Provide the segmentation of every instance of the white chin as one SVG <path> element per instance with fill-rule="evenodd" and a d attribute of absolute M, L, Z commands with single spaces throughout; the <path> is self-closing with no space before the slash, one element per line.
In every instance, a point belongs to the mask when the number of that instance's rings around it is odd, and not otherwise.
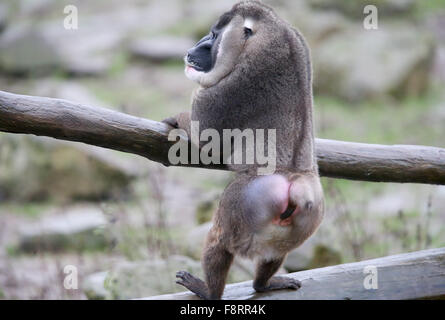
<path fill-rule="evenodd" d="M 203 75 L 204 75 L 204 72 L 195 70 L 195 69 L 189 66 L 186 66 L 185 69 L 185 73 L 186 77 L 193 81 L 197 82 L 199 84 Z"/>

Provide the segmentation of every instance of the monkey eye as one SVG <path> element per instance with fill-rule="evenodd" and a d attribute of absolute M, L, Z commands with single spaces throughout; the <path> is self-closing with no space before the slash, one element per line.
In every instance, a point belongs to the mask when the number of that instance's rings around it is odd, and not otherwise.
<path fill-rule="evenodd" d="M 216 39 L 217 35 L 216 33 L 212 31 L 211 34 L 211 38 L 212 40 Z"/>
<path fill-rule="evenodd" d="M 249 27 L 244 27 L 244 34 L 246 38 L 248 38 L 253 34 L 252 29 L 248 28 Z"/>

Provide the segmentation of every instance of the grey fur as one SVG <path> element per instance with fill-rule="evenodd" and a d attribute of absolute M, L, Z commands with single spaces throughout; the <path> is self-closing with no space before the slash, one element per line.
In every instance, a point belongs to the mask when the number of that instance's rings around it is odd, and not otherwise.
<path fill-rule="evenodd" d="M 221 79 L 212 79 L 214 86 L 198 88 L 193 100 L 191 119 L 200 122 L 200 130 L 211 128 L 217 129 L 221 135 L 223 129 L 233 128 L 246 129 L 277 129 L 277 167 L 311 171 L 316 169 L 313 148 L 311 67 L 309 50 L 303 37 L 299 32 L 277 16 L 272 9 L 256 1 L 246 1 L 235 5 L 230 11 L 247 17 L 253 15 L 257 21 L 256 26 L 262 29 L 257 30 L 252 38 L 246 41 L 244 49 L 236 61 L 224 62 L 236 66 L 228 75 Z M 215 78 L 213 71 L 209 73 L 210 77 Z M 221 47 L 223 52 L 228 49 Z"/>
<path fill-rule="evenodd" d="M 298 214 L 288 212 L 284 218 L 290 223 L 285 226 L 273 224 L 273 219 L 283 213 L 280 202 L 275 199 L 271 189 L 273 179 L 260 180 L 251 169 L 258 165 L 233 167 L 237 172 L 236 179 L 226 187 L 214 218 L 214 224 L 208 235 L 202 261 L 206 277 L 204 282 L 186 272 L 177 273 L 178 282 L 205 299 L 219 299 L 223 291 L 228 270 L 235 254 L 258 259 L 254 288 L 259 291 L 287 288 L 298 289 L 301 284 L 287 278 L 273 277 L 289 251 L 301 244 L 316 230 L 323 217 L 323 195 L 315 159 L 312 111 L 312 73 L 309 50 L 303 37 L 299 32 L 277 16 L 271 8 L 257 1 L 245 1 L 237 4 L 216 23 L 220 26 L 225 25 L 229 30 L 219 42 L 216 62 L 211 70 L 199 78 L 200 87 L 193 97 L 191 119 L 199 122 L 201 131 L 209 128 L 216 129 L 222 135 L 222 129 L 277 129 L 277 165 L 278 185 L 282 181 L 290 186 L 285 191 L 289 206 L 297 208 Z M 253 35 L 248 39 L 243 38 L 243 23 L 246 17 L 254 20 Z M 190 131 L 183 113 L 174 120 L 168 118 L 167 122 Z"/>

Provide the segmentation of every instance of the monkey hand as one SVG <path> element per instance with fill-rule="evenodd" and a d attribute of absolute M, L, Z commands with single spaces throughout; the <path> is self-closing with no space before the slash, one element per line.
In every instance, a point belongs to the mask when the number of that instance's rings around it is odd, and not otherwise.
<path fill-rule="evenodd" d="M 184 129 L 190 137 L 190 125 L 191 121 L 190 114 L 189 112 L 182 112 L 175 116 L 166 118 L 167 119 L 162 120 L 162 122 L 167 124 L 175 129 Z"/>

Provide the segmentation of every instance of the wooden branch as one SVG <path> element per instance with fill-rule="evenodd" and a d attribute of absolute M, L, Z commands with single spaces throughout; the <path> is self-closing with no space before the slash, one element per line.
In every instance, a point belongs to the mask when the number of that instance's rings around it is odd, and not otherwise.
<path fill-rule="evenodd" d="M 103 108 L 90 106 L 59 99 L 19 95 L 0 91 L 0 131 L 47 136 L 58 139 L 75 141 L 136 154 L 168 166 L 168 149 L 174 143 L 167 140 L 169 128 L 166 124 L 129 115 Z M 406 182 L 436 184 L 445 184 L 445 149 L 432 147 L 399 145 L 390 146 L 345 142 L 321 139 L 316 139 L 316 151 L 321 175 L 329 177 L 382 182 Z M 227 169 L 222 165 L 187 165 L 216 169 Z"/>
<path fill-rule="evenodd" d="M 302 281 L 302 286 L 298 291 L 286 290 L 280 290 L 263 293 L 257 293 L 253 290 L 251 281 L 227 285 L 222 299 L 245 300 L 254 300 L 269 299 L 278 300 L 282 299 L 291 300 L 339 300 L 350 299 L 354 300 L 375 299 L 391 300 L 420 299 L 445 299 L 445 248 L 439 248 L 408 253 L 364 261 L 298 272 L 285 275 Z M 142 298 L 146 300 L 197 300 L 197 296 L 190 292 L 171 294 Z M 370 273 L 364 273 L 365 267 L 376 267 L 378 289 L 365 289 L 364 284 L 365 277 Z"/>

